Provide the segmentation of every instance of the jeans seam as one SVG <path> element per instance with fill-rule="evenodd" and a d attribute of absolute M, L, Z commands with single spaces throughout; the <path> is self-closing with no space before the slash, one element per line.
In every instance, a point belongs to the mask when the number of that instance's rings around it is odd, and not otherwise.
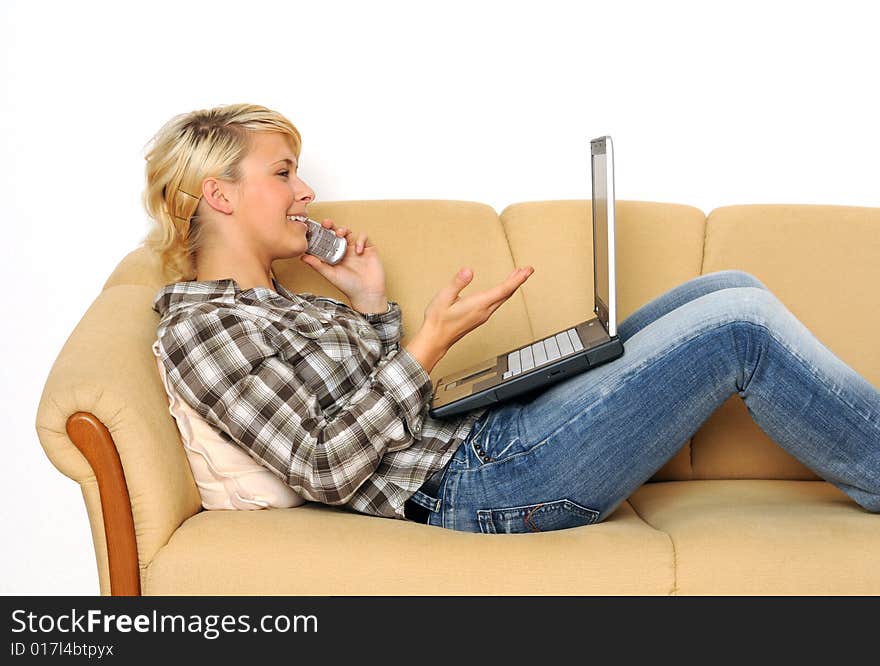
<path fill-rule="evenodd" d="M 438 517 L 438 525 L 443 528 L 448 529 L 454 529 L 456 518 L 453 503 L 448 501 L 452 494 L 450 490 L 450 485 L 454 476 L 456 479 L 455 492 L 457 492 L 460 484 L 460 478 L 457 476 L 464 470 L 447 470 L 438 489 L 439 501 L 438 510 L 435 512 Z"/>
<path fill-rule="evenodd" d="M 739 349 L 736 338 L 735 331 L 731 328 L 730 335 L 735 355 L 738 360 L 740 355 Z M 744 388 L 741 388 L 735 381 L 736 388 L 741 397 Z M 748 338 L 746 344 L 746 354 L 743 358 L 748 360 Z M 746 383 L 744 378 L 743 384 Z"/>

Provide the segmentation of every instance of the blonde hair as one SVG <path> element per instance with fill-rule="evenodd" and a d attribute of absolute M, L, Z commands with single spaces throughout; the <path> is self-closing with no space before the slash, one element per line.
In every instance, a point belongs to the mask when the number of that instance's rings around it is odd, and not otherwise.
<path fill-rule="evenodd" d="M 202 182 L 205 178 L 214 177 L 237 183 L 241 178 L 241 162 L 249 150 L 251 133 L 278 132 L 287 136 L 298 161 L 301 150 L 301 137 L 295 126 L 280 113 L 258 105 L 246 104 L 232 104 L 178 115 L 169 120 L 147 144 L 146 161 L 146 187 L 143 193 L 143 204 L 153 221 L 143 244 L 158 253 L 164 271 L 171 282 L 195 279 L 195 257 L 204 238 L 197 210 L 201 197 Z"/>

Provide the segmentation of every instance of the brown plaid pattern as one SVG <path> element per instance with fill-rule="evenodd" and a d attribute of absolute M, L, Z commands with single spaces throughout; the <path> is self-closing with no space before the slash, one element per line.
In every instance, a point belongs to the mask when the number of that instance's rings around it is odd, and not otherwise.
<path fill-rule="evenodd" d="M 433 472 L 445 466 L 485 408 L 451 419 L 432 419 L 427 413 L 433 390 L 430 376 L 398 341 L 404 335 L 400 306 L 391 300 L 386 313 L 362 315 L 338 300 L 308 293 L 294 294 L 275 281 L 276 292 L 261 286 L 242 290 L 233 279 L 179 282 L 162 287 L 152 305 L 160 317 L 157 332 L 161 354 L 169 379 L 182 398 L 219 431 L 308 500 L 346 507 L 365 514 L 404 519 L 404 503 Z"/>

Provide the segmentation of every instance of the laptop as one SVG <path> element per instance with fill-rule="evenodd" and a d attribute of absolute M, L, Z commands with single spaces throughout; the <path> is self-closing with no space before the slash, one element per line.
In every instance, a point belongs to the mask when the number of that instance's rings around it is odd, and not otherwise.
<path fill-rule="evenodd" d="M 450 417 L 482 407 L 491 406 L 531 392 L 537 391 L 620 357 L 625 351 L 617 334 L 616 307 L 614 164 L 611 136 L 603 136 L 590 141 L 594 272 L 594 317 L 530 343 L 443 377 L 436 382 L 429 413 L 432 418 Z"/>

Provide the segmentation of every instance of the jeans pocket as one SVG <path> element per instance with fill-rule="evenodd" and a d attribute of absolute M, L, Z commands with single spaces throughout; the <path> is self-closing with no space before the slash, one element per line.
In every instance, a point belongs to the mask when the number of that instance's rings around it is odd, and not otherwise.
<path fill-rule="evenodd" d="M 567 498 L 523 506 L 494 509 L 477 510 L 477 519 L 482 533 L 522 533 L 551 531 L 591 525 L 598 520 L 600 513 L 593 509 L 581 505 Z"/>
<path fill-rule="evenodd" d="M 468 439 L 468 444 L 477 466 L 506 460 L 514 456 L 528 452 L 535 444 L 524 440 L 521 436 L 520 419 L 521 405 L 510 402 L 492 410 L 483 417 L 483 421 L 477 424 Z"/>

